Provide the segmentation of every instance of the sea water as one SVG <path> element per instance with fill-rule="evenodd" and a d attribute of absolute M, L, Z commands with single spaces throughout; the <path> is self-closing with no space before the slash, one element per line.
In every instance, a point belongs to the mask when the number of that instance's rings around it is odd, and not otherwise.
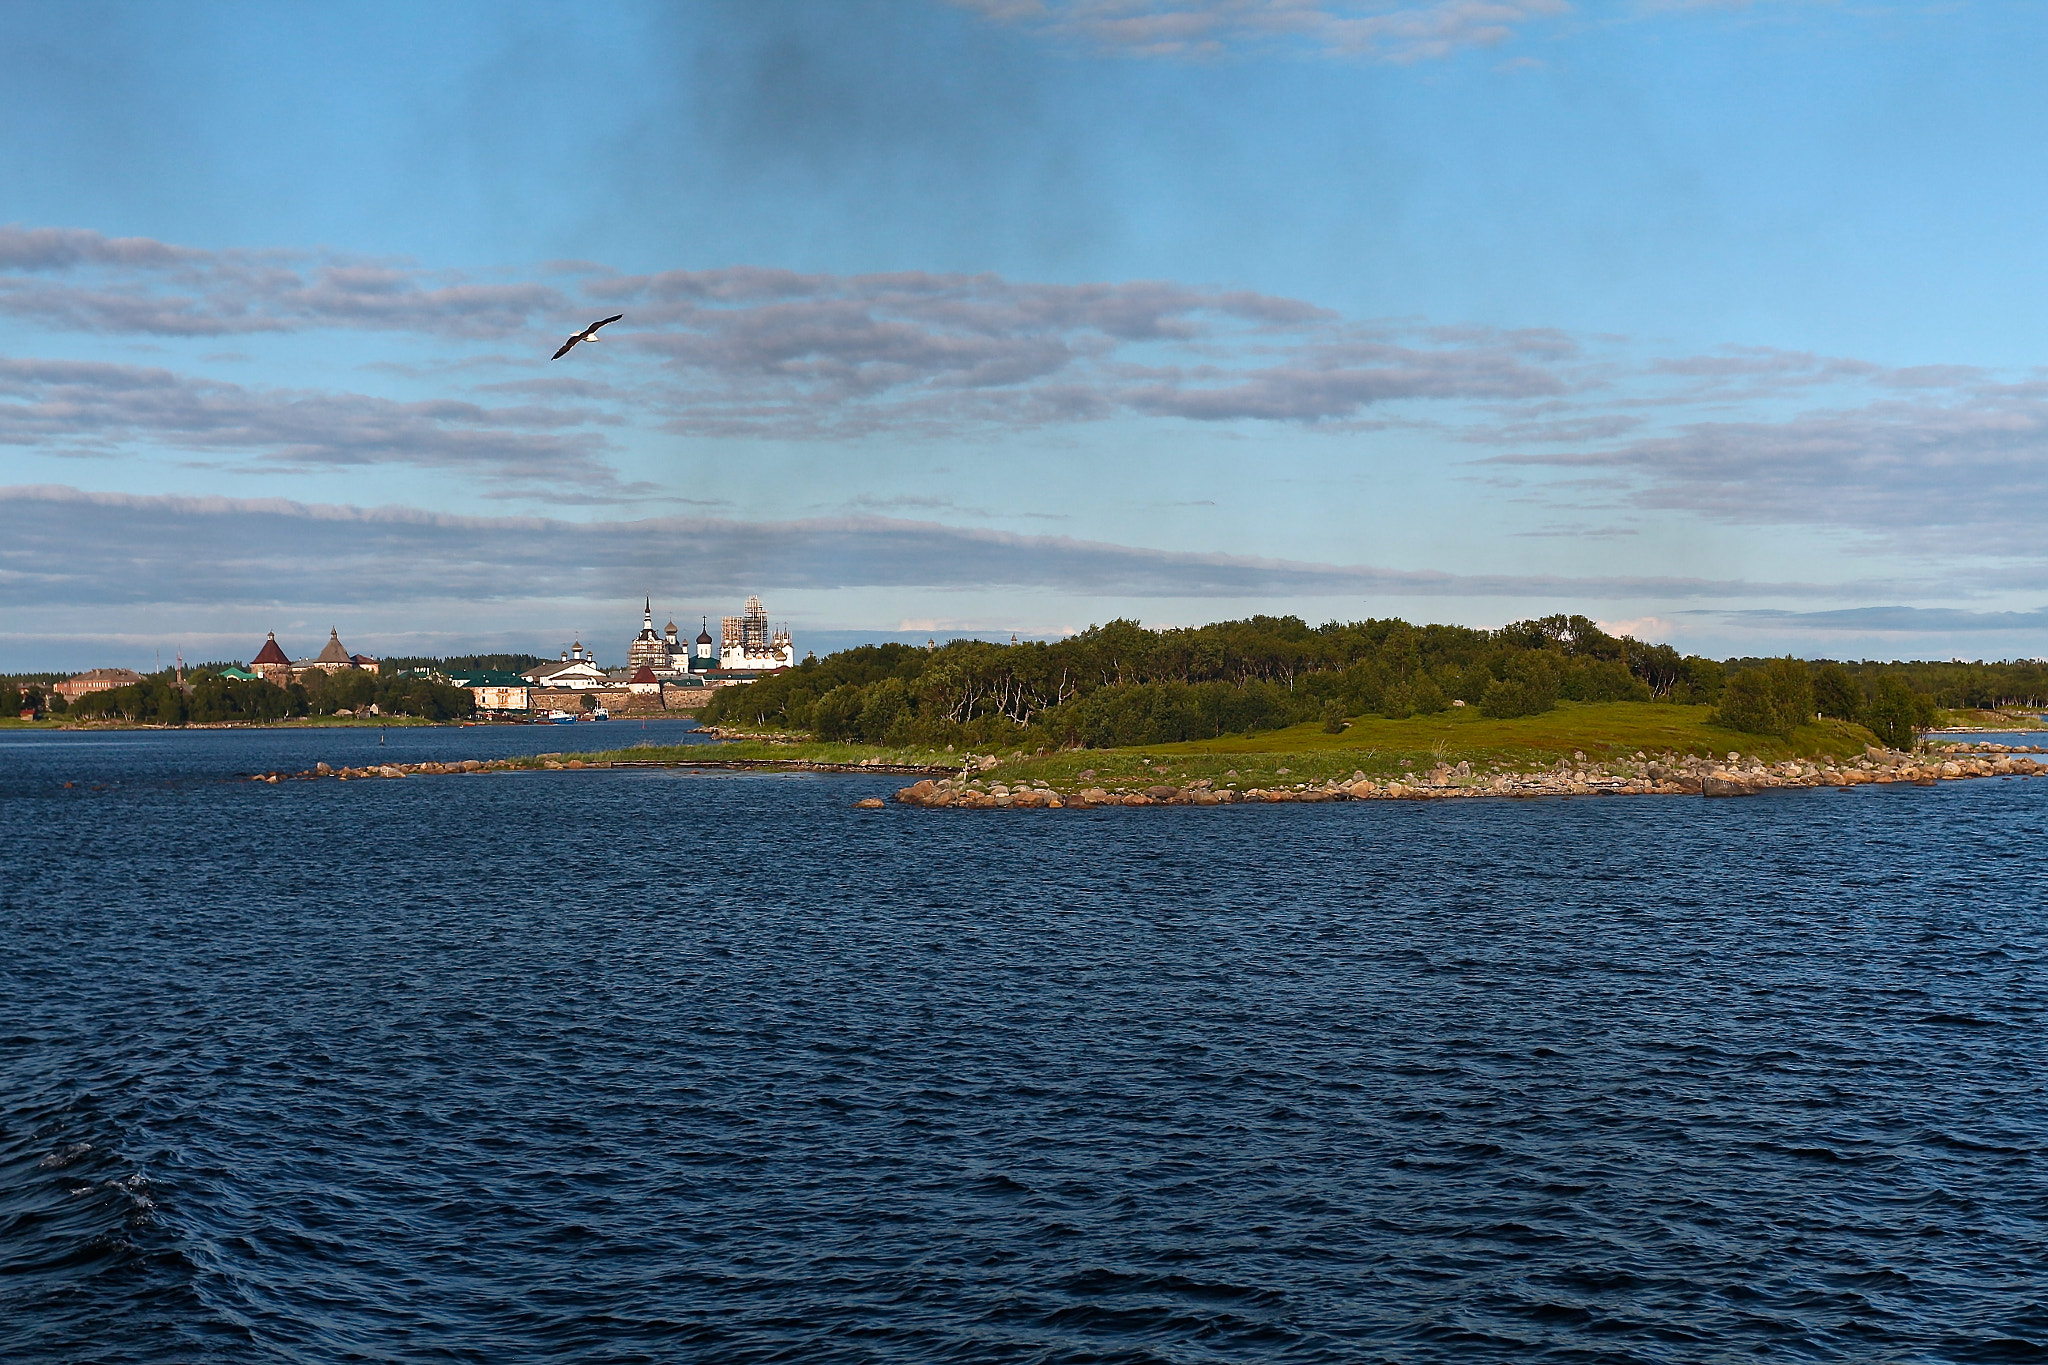
<path fill-rule="evenodd" d="M 852 808 L 901 778 L 594 770 L 271 786 L 233 780 L 258 769 L 615 745 L 637 737 L 616 723 L 547 729 L 313 731 L 0 735 L 0 1357 L 12 1361 L 1424 1361 L 2038 1358 L 2048 1347 L 2043 839 L 2048 781 L 2018 779 L 1766 795 L 981 813 Z"/>

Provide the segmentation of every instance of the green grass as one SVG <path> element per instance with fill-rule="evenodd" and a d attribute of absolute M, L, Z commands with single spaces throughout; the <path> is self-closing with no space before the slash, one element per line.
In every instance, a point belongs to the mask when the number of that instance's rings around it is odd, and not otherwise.
<path fill-rule="evenodd" d="M 574 758 L 587 763 L 624 762 L 769 762 L 856 765 L 868 761 L 886 766 L 960 768 L 965 762 L 965 754 L 920 747 L 897 747 L 845 742 L 817 741 L 793 732 L 785 739 L 752 739 L 703 744 L 664 746 L 646 743 L 620 749 L 589 752 L 571 750 L 546 756 L 561 762 Z M 518 761 L 521 766 L 539 766 L 541 757 Z"/>
<path fill-rule="evenodd" d="M 2043 722 L 2038 711 L 2006 712 L 1987 710 L 1958 709 L 1941 712 L 1943 726 L 1998 731 L 2038 730 L 2048 729 L 2048 722 Z"/>
<path fill-rule="evenodd" d="M 1769 762 L 1795 757 L 1859 755 L 1876 738 L 1861 727 L 1831 721 L 1799 728 L 1788 740 L 1736 732 L 1708 723 L 1709 708 L 1639 703 L 1560 703 L 1551 713 L 1509 720 L 1489 720 L 1470 707 L 1396 721 L 1374 716 L 1356 718 L 1342 734 L 1328 734 L 1315 722 L 1254 735 L 1132 749 L 1067 752 L 1005 766 L 1060 787 L 1091 781 L 1103 787 L 1149 781 L 1207 778 L 1243 786 L 1309 782 L 1361 772 L 1379 781 L 1425 771 L 1436 764 L 1468 761 L 1476 772 L 1542 769 L 1582 752 L 1589 765 L 1664 754 L 1722 757 L 1733 751 Z M 1078 774 L 1093 769 L 1095 777 L 1083 780 Z"/>
<path fill-rule="evenodd" d="M 1439 762 L 1469 761 L 1475 771 L 1542 769 L 1582 752 L 1589 765 L 1666 754 L 1724 757 L 1730 750 L 1768 762 L 1793 758 L 1858 756 L 1876 737 L 1861 727 L 1833 721 L 1802 727 L 1787 740 L 1733 731 L 1708 723 L 1709 708 L 1658 704 L 1562 702 L 1549 714 L 1508 720 L 1488 720 L 1471 707 L 1397 721 L 1372 716 L 1357 718 L 1343 734 L 1326 734 L 1318 722 L 1247 736 L 1125 749 L 1074 750 L 1038 755 L 998 750 L 1002 765 L 988 774 L 991 781 L 1041 780 L 1063 791 L 1091 785 L 1131 787 L 1204 778 L 1242 788 L 1349 778 L 1355 771 L 1380 780 L 1422 773 Z M 754 739 L 710 745 L 635 748 L 574 756 L 589 761 L 740 760 L 856 764 L 867 758 L 896 766 L 960 768 L 967 755 L 939 750 L 814 741 L 793 733 L 786 739 Z"/>

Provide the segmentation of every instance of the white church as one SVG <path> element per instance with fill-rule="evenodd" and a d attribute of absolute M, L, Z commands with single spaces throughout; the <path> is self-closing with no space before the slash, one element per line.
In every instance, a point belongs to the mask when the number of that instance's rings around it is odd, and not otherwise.
<path fill-rule="evenodd" d="M 649 598 L 644 604 L 643 627 L 629 647 L 627 670 L 635 674 L 643 665 L 661 679 L 682 680 L 693 674 L 722 673 L 764 673 L 795 665 L 793 638 L 787 628 L 772 629 L 758 597 L 749 597 L 742 615 L 722 618 L 722 641 L 714 641 L 706 622 L 693 643 L 680 640 L 676 623 L 672 619 L 660 633 L 655 630 Z"/>

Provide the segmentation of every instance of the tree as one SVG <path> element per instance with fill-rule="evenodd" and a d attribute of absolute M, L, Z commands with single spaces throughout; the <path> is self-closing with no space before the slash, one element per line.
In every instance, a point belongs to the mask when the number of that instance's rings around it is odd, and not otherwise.
<path fill-rule="evenodd" d="M 1815 709 L 1822 716 L 1848 721 L 1856 721 L 1863 710 L 1864 699 L 1862 693 L 1848 673 L 1839 663 L 1829 662 L 1814 671 L 1812 681 Z"/>
<path fill-rule="evenodd" d="M 1510 657 L 1506 663 L 1503 677 L 1488 685 L 1478 702 L 1481 713 L 1491 718 L 1502 719 L 1544 713 L 1554 708 L 1559 691 L 1561 669 L 1555 659 L 1532 651 Z"/>
<path fill-rule="evenodd" d="M 1765 668 L 1773 703 L 1777 710 L 1784 733 L 1813 721 L 1815 713 L 1815 699 L 1810 670 L 1805 663 L 1790 656 L 1772 660 Z"/>
<path fill-rule="evenodd" d="M 1865 722 L 1884 744 L 1895 749 L 1911 749 L 1916 739 L 1916 709 L 1915 695 L 1903 680 L 1888 674 L 1879 677 L 1873 697 L 1865 712 Z"/>
<path fill-rule="evenodd" d="M 1715 719 L 1721 726 L 1748 733 L 1783 736 L 1790 728 L 1784 726 L 1772 695 L 1770 680 L 1762 669 L 1748 668 L 1739 672 L 1726 682 Z"/>

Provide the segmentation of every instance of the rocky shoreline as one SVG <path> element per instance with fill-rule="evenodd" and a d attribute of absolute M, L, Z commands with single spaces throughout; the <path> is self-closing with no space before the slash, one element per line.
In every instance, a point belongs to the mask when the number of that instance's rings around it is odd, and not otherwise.
<path fill-rule="evenodd" d="M 1672 754 L 1593 764 L 1580 753 L 1543 770 L 1477 772 L 1469 762 L 1445 763 L 1415 775 L 1377 781 L 1358 771 L 1348 778 L 1270 787 L 1223 784 L 1205 778 L 1179 785 L 1056 788 L 1042 780 L 997 781 L 993 759 L 970 760 L 964 771 L 880 762 L 830 763 L 793 759 L 584 759 L 556 753 L 511 758 L 335 767 L 323 762 L 308 770 L 249 774 L 252 782 L 384 780 L 428 776 L 490 775 L 510 772 L 682 768 L 739 771 L 835 772 L 921 776 L 921 780 L 894 793 L 898 804 L 935 809 L 1042 809 L 1300 803 L 1358 800 L 1422 800 L 1622 795 L 1748 796 L 1771 790 L 1906 784 L 1929 786 L 1945 781 L 2048 775 L 2048 764 L 2029 755 L 2044 751 L 1986 744 L 1946 747 L 1940 755 L 1869 748 L 1856 760 L 1788 760 L 1770 765 L 1732 753 L 1721 761 Z M 872 810 L 888 803 L 870 796 L 854 804 Z"/>
<path fill-rule="evenodd" d="M 472 760 L 335 767 L 323 762 L 308 770 L 259 772 L 247 776 L 246 781 L 265 783 L 330 779 L 341 781 L 534 771 L 621 769 L 691 769 L 869 773 L 897 775 L 927 774 L 943 770 L 920 766 L 881 763 L 870 761 L 843 764 L 793 760 L 720 759 L 716 760 L 587 760 L 558 753 L 483 761 Z"/>
<path fill-rule="evenodd" d="M 1491 797 L 1522 798 L 1616 795 L 1748 796 L 1775 789 L 1899 784 L 1933 785 L 1939 782 L 1994 777 L 2029 777 L 2048 772 L 2048 765 L 2000 746 L 1981 746 L 1939 757 L 1871 748 L 1856 762 L 1788 760 L 1777 764 L 1745 763 L 1737 753 L 1720 763 L 1694 756 L 1642 757 L 1619 763 L 1587 764 L 1582 755 L 1535 773 L 1475 773 L 1468 762 L 1441 765 L 1412 779 L 1377 782 L 1358 772 L 1350 779 L 1241 790 L 1205 779 L 1180 786 L 1161 784 L 1136 789 L 1091 787 L 1064 794 L 1043 783 L 1016 786 L 964 777 L 921 781 L 895 793 L 898 803 L 929 808 L 1094 808 L 1106 806 L 1195 806 L 1359 800 L 1422 800 Z M 884 805 L 873 797 L 862 805 Z"/>

